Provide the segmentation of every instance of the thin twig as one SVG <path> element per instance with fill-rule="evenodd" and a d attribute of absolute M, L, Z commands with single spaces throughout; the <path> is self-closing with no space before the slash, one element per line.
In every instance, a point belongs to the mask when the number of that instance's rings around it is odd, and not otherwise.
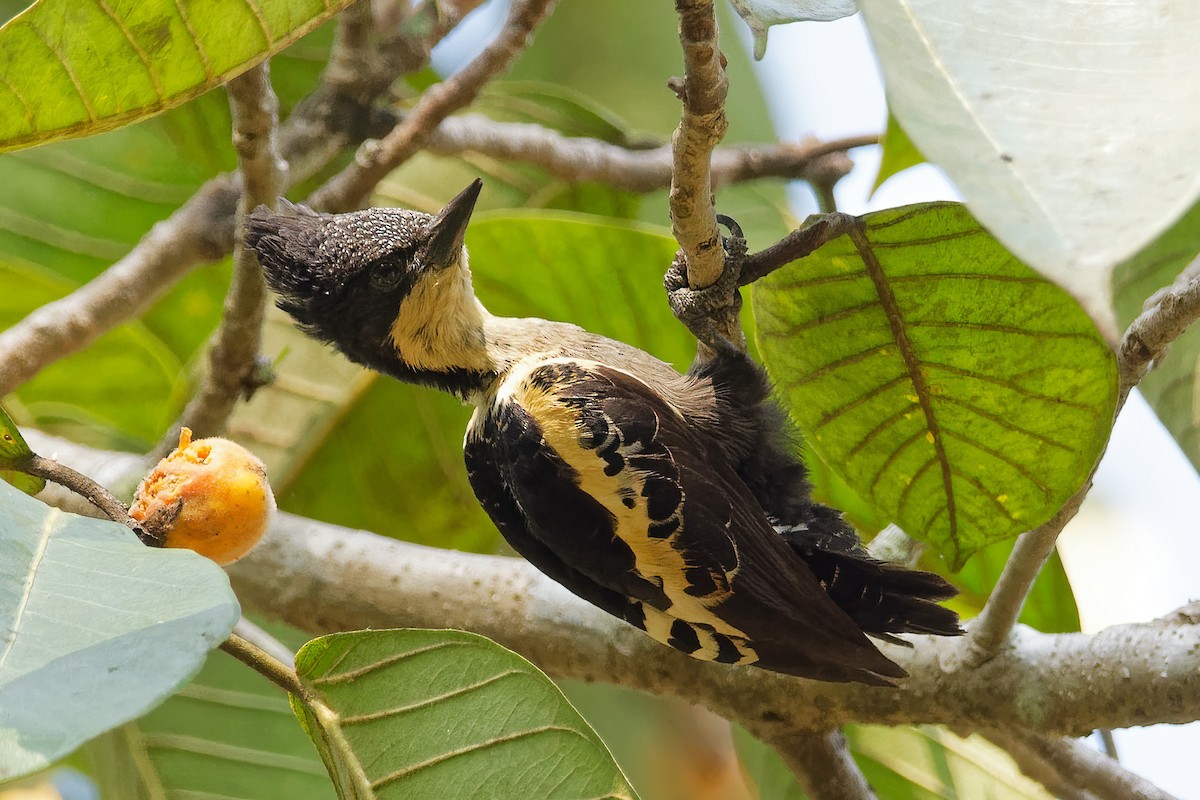
<path fill-rule="evenodd" d="M 290 668 L 294 668 L 294 653 L 285 645 L 265 630 L 244 616 L 235 625 L 233 633 L 244 639 L 267 653 Z"/>
<path fill-rule="evenodd" d="M 418 151 L 432 130 L 452 113 L 469 105 L 488 82 L 508 69 L 515 57 L 526 48 L 533 32 L 554 6 L 554 0 L 515 0 L 501 33 L 477 57 L 448 79 L 427 89 L 421 96 L 416 105 L 388 135 L 379 141 L 366 143 L 360 148 L 355 161 L 333 177 L 309 198 L 309 205 L 327 211 L 346 211 L 360 206 L 367 196 L 382 179 Z"/>
<path fill-rule="evenodd" d="M 806 257 L 825 244 L 862 226 L 859 217 L 837 212 L 811 218 L 805 225 L 763 250 L 748 256 L 743 263 L 739 284 L 747 285 L 794 261 Z"/>
<path fill-rule="evenodd" d="M 595 181 L 620 190 L 644 193 L 668 187 L 671 183 L 673 156 L 670 146 L 636 149 L 585 137 L 571 137 L 537 124 L 500 122 L 478 114 L 463 114 L 446 119 L 427 137 L 425 150 L 438 155 L 457 155 L 468 151 L 499 159 L 530 163 L 568 182 Z M 769 176 L 809 180 L 813 171 L 824 171 L 827 160 L 842 161 L 846 150 L 878 143 L 878 135 L 864 135 L 823 142 L 815 139 L 771 145 L 717 147 L 712 154 L 711 175 L 713 188 Z"/>
<path fill-rule="evenodd" d="M 988 734 L 988 738 L 994 738 L 1007 749 L 1024 749 L 1048 765 L 1060 776 L 1061 785 L 1077 787 L 1098 800 L 1176 800 L 1173 796 L 1145 779 L 1125 769 L 1115 760 L 1077 740 L 1053 738 L 1026 731 L 1006 731 L 998 734 Z M 1025 764 L 1018 758 L 1018 764 L 1024 768 Z"/>
<path fill-rule="evenodd" d="M 1092 484 L 1095 466 L 1083 485 L 1049 521 L 1019 537 L 996 585 L 980 614 L 971 626 L 963 642 L 961 666 L 978 666 L 1001 649 L 1016 622 L 1033 583 L 1052 552 L 1061 530 L 1077 513 Z M 1118 354 L 1119 384 L 1116 410 L 1118 414 L 1129 393 L 1159 359 L 1169 344 L 1200 317 L 1200 258 L 1183 271 L 1175 283 L 1152 298 L 1141 315 L 1132 322 L 1123 337 Z"/>
<path fill-rule="evenodd" d="M 669 205 L 673 233 L 685 256 L 689 287 L 695 289 L 707 288 L 719 279 L 724 269 L 724 253 L 717 225 L 710 164 L 712 153 L 729 128 L 724 106 L 728 88 L 724 57 L 719 48 L 717 24 L 713 0 L 676 0 L 675 6 L 680 20 L 679 35 L 684 57 L 685 74 L 683 79 L 670 85 L 682 100 L 682 115 L 672 138 L 673 166 Z"/>
<path fill-rule="evenodd" d="M 208 354 L 208 370 L 197 393 L 151 455 L 151 461 L 163 457 L 173 449 L 182 426 L 189 426 L 199 438 L 221 433 L 239 397 L 249 397 L 261 382 L 257 377 L 262 325 L 267 293 L 262 271 L 252 252 L 243 248 L 240 241 L 235 241 L 233 277 L 225 301 L 223 314 Z M 233 123 L 233 137 L 243 189 L 238 207 L 239 220 L 259 204 L 274 205 L 282 188 L 286 166 L 280 159 L 275 144 L 275 135 L 278 122 L 278 102 L 270 84 L 269 62 L 264 62 L 228 83 Z"/>
<path fill-rule="evenodd" d="M 250 667 L 284 690 L 309 703 L 310 697 L 305 687 L 301 684 L 295 671 L 284 663 L 235 633 L 230 635 L 226 641 L 221 644 L 220 648 Z"/>

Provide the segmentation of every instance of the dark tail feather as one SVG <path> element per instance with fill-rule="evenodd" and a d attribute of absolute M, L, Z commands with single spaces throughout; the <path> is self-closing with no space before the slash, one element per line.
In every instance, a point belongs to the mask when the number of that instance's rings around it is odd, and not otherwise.
<path fill-rule="evenodd" d="M 941 576 L 873 559 L 861 546 L 848 547 L 839 539 L 830 540 L 828 534 L 815 536 L 802 529 L 785 529 L 780 532 L 799 556 L 806 562 L 830 597 L 867 633 L 889 642 L 906 644 L 890 634 L 913 633 L 940 635 L 961 635 L 957 613 L 937 604 L 956 595 L 958 591 Z"/>

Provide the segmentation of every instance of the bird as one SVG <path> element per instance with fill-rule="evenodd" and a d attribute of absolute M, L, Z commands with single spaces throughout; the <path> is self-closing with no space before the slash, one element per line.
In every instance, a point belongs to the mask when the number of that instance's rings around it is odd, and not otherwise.
<path fill-rule="evenodd" d="M 734 346 L 725 347 L 685 373 L 637 348 L 564 322 L 490 314 L 474 293 L 465 236 L 482 184 L 478 178 L 434 215 L 399 208 L 374 208 L 342 214 L 319 213 L 281 199 L 277 213 L 261 205 L 249 215 L 243 241 L 257 256 L 279 306 L 308 334 L 339 349 L 350 360 L 398 380 L 449 392 L 474 408 L 464 438 L 465 469 L 477 499 L 513 550 L 584 600 L 691 657 L 825 681 L 891 686 L 907 674 L 866 636 L 907 645 L 896 633 L 961 634 L 956 613 L 938 603 L 957 592 L 942 576 L 873 559 L 839 511 L 815 502 L 805 465 L 795 452 L 794 439 L 762 368 Z"/>

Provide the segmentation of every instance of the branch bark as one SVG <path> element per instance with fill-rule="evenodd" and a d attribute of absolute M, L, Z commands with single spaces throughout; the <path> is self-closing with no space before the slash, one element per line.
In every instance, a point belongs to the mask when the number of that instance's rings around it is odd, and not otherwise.
<path fill-rule="evenodd" d="M 1157 621 L 1109 628 L 1095 634 L 1043 634 L 1018 626 L 1012 645 L 978 668 L 954 668 L 961 639 L 914 636 L 915 649 L 883 645 L 886 654 L 911 673 L 901 689 L 823 683 L 694 660 L 652 641 L 642 633 L 578 599 L 519 559 L 446 551 L 282 514 L 258 549 L 229 569 L 243 605 L 315 633 L 370 627 L 449 627 L 479 632 L 513 648 L 556 676 L 613 683 L 701 704 L 768 737 L 797 731 L 824 732 L 851 722 L 886 724 L 944 723 L 958 730 L 1026 729 L 1049 735 L 1084 735 L 1099 727 L 1117 728 L 1160 723 L 1184 723 L 1200 719 L 1200 671 L 1195 670 L 1195 653 L 1200 647 L 1200 603 Z M 122 474 L 139 456 L 94 450 L 28 430 L 25 436 L 35 450 L 51 454 L 102 482 Z M 45 495 L 57 504 L 62 495 Z"/>
<path fill-rule="evenodd" d="M 821 732 L 794 732 L 789 735 L 779 735 L 772 737 L 768 731 L 760 737 L 772 745 L 797 778 L 806 795 L 817 800 L 873 800 L 875 794 L 850 754 L 843 734 L 839 731 Z"/>
<path fill-rule="evenodd" d="M 377 184 L 419 150 L 432 131 L 451 114 L 471 103 L 486 83 L 507 70 L 517 55 L 526 47 L 533 32 L 551 11 L 555 0 L 515 0 L 502 31 L 476 58 L 454 75 L 424 92 L 415 106 L 386 137 L 378 141 L 368 141 L 360 148 L 354 162 L 332 178 L 310 197 L 310 204 L 325 211 L 342 212 L 360 207 Z"/>
<path fill-rule="evenodd" d="M 222 317 L 208 353 L 208 370 L 197 393 L 149 457 L 152 461 L 163 457 L 173 449 L 182 426 L 189 426 L 199 439 L 221 433 L 239 397 L 247 397 L 261 385 L 256 377 L 267 291 L 261 268 L 252 252 L 246 250 L 235 239 L 233 276 L 225 301 Z M 274 206 L 283 187 L 286 165 L 280 158 L 275 141 L 278 122 L 278 102 L 270 83 L 269 62 L 263 63 L 228 83 L 233 125 L 233 136 L 243 190 L 238 204 L 236 225 L 258 204 Z"/>
<path fill-rule="evenodd" d="M 1064 787 L 1073 787 L 1078 797 L 1099 800 L 1127 800 L 1132 797 L 1141 800 L 1176 800 L 1173 796 L 1141 777 L 1126 770 L 1115 760 L 1075 739 L 1054 739 L 1026 731 L 988 732 L 987 737 L 1013 753 L 1018 765 L 1029 775 L 1060 795 L 1065 794 Z M 1040 773 L 1039 762 L 1052 774 Z"/>
<path fill-rule="evenodd" d="M 685 77 L 670 86 L 682 99 L 683 111 L 672 139 L 673 165 L 669 206 L 673 233 L 685 255 L 690 287 L 696 289 L 704 288 L 718 281 L 724 269 L 724 254 L 716 219 L 710 163 L 711 153 L 723 138 L 728 127 L 724 104 L 728 89 L 724 57 L 719 48 L 717 24 L 713 0 L 675 0 L 680 22 L 680 41 L 684 54 Z"/>

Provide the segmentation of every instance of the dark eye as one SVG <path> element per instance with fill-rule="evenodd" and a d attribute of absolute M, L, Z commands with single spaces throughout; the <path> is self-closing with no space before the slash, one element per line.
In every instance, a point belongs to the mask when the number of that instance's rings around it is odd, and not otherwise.
<path fill-rule="evenodd" d="M 386 264 L 379 264 L 373 267 L 370 274 L 370 283 L 376 290 L 387 291 L 393 289 L 398 285 L 403 275 L 403 271 L 398 265 Z"/>

